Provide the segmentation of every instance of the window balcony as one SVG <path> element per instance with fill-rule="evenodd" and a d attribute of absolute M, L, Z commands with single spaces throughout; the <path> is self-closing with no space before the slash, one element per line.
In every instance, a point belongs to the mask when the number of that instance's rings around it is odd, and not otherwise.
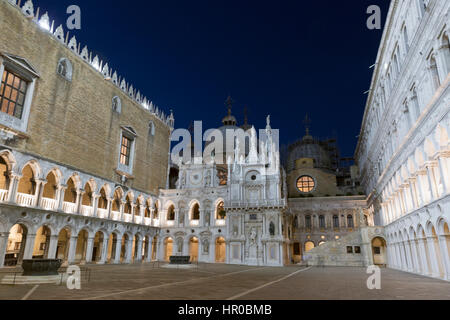
<path fill-rule="evenodd" d="M 41 201 L 41 208 L 45 209 L 46 210 L 52 211 L 56 210 L 57 204 L 57 203 L 56 199 L 52 199 L 43 197 Z"/>
<path fill-rule="evenodd" d="M 63 202 L 63 210 L 65 213 L 72 214 L 76 213 L 76 203 L 68 202 Z"/>
<path fill-rule="evenodd" d="M 224 219 L 219 219 L 217 220 L 216 221 L 216 226 L 225 226 L 226 224 L 226 220 Z"/>
<path fill-rule="evenodd" d="M 142 224 L 143 220 L 144 219 L 140 216 L 135 216 L 134 219 L 134 223 L 138 224 Z"/>
<path fill-rule="evenodd" d="M 97 216 L 102 219 L 106 219 L 108 215 L 108 213 L 107 209 L 99 208 L 97 208 Z"/>
<path fill-rule="evenodd" d="M 93 217 L 91 216 L 93 216 L 93 207 L 89 206 L 82 205 L 81 212 L 83 216 Z"/>
<path fill-rule="evenodd" d="M 151 224 L 151 218 L 149 218 L 145 217 L 144 219 L 144 223 L 146 226 L 150 226 Z"/>
<path fill-rule="evenodd" d="M 158 219 L 154 219 L 153 222 L 153 226 L 155 227 L 159 227 L 160 225 L 160 220 Z"/>
<path fill-rule="evenodd" d="M 111 211 L 111 216 L 112 220 L 119 221 L 120 219 L 120 212 L 115 211 Z"/>
<path fill-rule="evenodd" d="M 133 215 L 124 213 L 123 217 L 123 221 L 128 223 L 132 222 L 132 216 Z"/>
<path fill-rule="evenodd" d="M 0 202 L 6 202 L 8 197 L 8 190 L 0 190 Z"/>
<path fill-rule="evenodd" d="M 22 206 L 29 207 L 33 207 L 34 205 L 35 200 L 35 196 L 30 194 L 17 193 L 16 203 Z"/>

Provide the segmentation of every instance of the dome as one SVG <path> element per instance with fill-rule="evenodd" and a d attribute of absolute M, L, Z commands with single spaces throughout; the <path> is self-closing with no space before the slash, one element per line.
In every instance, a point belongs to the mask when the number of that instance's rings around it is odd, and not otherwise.
<path fill-rule="evenodd" d="M 289 172 L 295 169 L 295 164 L 296 160 L 304 158 L 310 158 L 314 160 L 314 167 L 332 169 L 332 164 L 329 153 L 327 151 L 320 143 L 319 141 L 315 141 L 311 136 L 307 135 L 300 141 L 289 147 L 288 159 L 287 168 Z"/>

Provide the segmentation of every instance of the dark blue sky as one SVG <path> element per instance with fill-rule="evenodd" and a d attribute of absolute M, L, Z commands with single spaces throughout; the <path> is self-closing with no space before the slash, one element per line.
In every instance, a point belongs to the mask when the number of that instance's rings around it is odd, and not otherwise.
<path fill-rule="evenodd" d="M 192 120 L 204 120 L 204 129 L 218 127 L 226 112 L 224 101 L 230 93 L 235 101 L 233 113 L 242 125 L 244 104 L 248 106 L 250 123 L 258 129 L 265 127 L 266 114 L 271 114 L 273 127 L 280 129 L 281 143 L 291 143 L 304 135 L 303 119 L 308 112 L 312 120 L 312 135 L 324 138 L 337 135 L 342 156 L 353 156 L 362 120 L 366 99 L 365 91 L 369 89 L 373 69 L 368 68 L 374 63 L 383 31 L 366 29 L 367 7 L 375 3 L 382 8 L 384 26 L 389 0 L 303 1 L 253 1 L 239 0 L 177 1 L 167 0 L 132 1 L 34 0 L 35 6 L 48 13 L 58 26 L 67 19 L 66 8 L 73 4 L 80 6 L 82 14 L 82 30 L 72 32 L 82 44 L 86 45 L 148 97 L 165 110 L 174 109 L 177 127 L 187 127 Z"/>

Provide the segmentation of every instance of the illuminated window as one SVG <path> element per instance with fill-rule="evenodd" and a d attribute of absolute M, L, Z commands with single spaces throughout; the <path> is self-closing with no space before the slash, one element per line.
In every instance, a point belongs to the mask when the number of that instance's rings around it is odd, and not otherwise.
<path fill-rule="evenodd" d="M 303 176 L 299 178 L 297 182 L 297 187 L 300 192 L 304 193 L 308 193 L 313 191 L 315 187 L 315 182 L 313 178 L 309 176 Z"/>
<path fill-rule="evenodd" d="M 25 99 L 27 88 L 27 82 L 15 74 L 5 70 L 3 73 L 2 81 L 0 91 L 0 102 L 1 112 L 6 113 L 16 118 L 21 119 L 23 112 Z"/>
<path fill-rule="evenodd" d="M 121 152 L 120 157 L 120 163 L 123 165 L 129 166 L 130 162 L 131 148 L 132 140 L 124 136 L 122 136 Z"/>

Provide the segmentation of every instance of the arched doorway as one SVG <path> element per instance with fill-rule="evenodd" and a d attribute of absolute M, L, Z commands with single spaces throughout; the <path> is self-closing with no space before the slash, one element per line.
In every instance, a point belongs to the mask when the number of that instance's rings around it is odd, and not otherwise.
<path fill-rule="evenodd" d="M 50 241 L 51 232 L 49 228 L 46 226 L 41 226 L 43 227 L 39 228 L 36 234 L 33 251 L 33 259 L 47 259 L 48 257 L 48 252 Z"/>
<path fill-rule="evenodd" d="M 226 242 L 224 238 L 222 237 L 220 237 L 216 239 L 215 248 L 215 262 L 218 263 L 225 263 L 226 259 Z"/>
<path fill-rule="evenodd" d="M 198 262 L 199 243 L 199 241 L 197 237 L 192 237 L 190 240 L 189 248 L 190 254 L 190 261 L 193 262 Z"/>
<path fill-rule="evenodd" d="M 58 236 L 58 242 L 57 246 L 56 259 L 59 259 L 63 261 L 63 263 L 67 262 L 68 258 L 68 254 L 69 250 L 71 233 L 69 229 L 65 228 L 60 231 L 60 232 Z"/>
<path fill-rule="evenodd" d="M 84 264 L 86 261 L 87 247 L 88 237 L 88 233 L 86 230 L 82 230 L 78 235 L 77 240 L 75 256 L 75 262 L 77 263 Z"/>
<path fill-rule="evenodd" d="M 5 261 L 4 266 L 7 267 L 13 267 L 22 263 L 24 257 L 24 253 L 28 231 L 27 227 L 21 224 L 16 224 L 10 229 L 5 257 Z"/>
<path fill-rule="evenodd" d="M 96 233 L 94 240 L 94 242 L 92 254 L 92 262 L 96 263 L 100 261 L 101 261 L 103 244 L 104 240 L 104 236 L 103 232 L 100 231 Z"/>
<path fill-rule="evenodd" d="M 308 252 L 315 248 L 315 244 L 311 241 L 309 241 L 305 243 L 305 252 Z"/>
<path fill-rule="evenodd" d="M 133 239 L 132 248 L 132 262 L 134 262 L 138 261 L 138 254 L 139 254 L 138 250 L 138 246 L 140 239 L 139 235 L 135 235 Z"/>
<path fill-rule="evenodd" d="M 292 257 L 293 263 L 300 263 L 302 260 L 302 253 L 301 246 L 300 242 L 294 242 L 292 245 Z"/>
<path fill-rule="evenodd" d="M 387 266 L 386 251 L 387 248 L 385 239 L 384 239 L 380 237 L 377 237 L 372 240 L 372 245 L 373 261 L 374 265 L 383 266 Z"/>
<path fill-rule="evenodd" d="M 164 240 L 164 249 L 165 247 L 164 256 L 164 260 L 168 262 L 170 261 L 170 258 L 173 254 L 173 239 L 169 237 Z"/>

